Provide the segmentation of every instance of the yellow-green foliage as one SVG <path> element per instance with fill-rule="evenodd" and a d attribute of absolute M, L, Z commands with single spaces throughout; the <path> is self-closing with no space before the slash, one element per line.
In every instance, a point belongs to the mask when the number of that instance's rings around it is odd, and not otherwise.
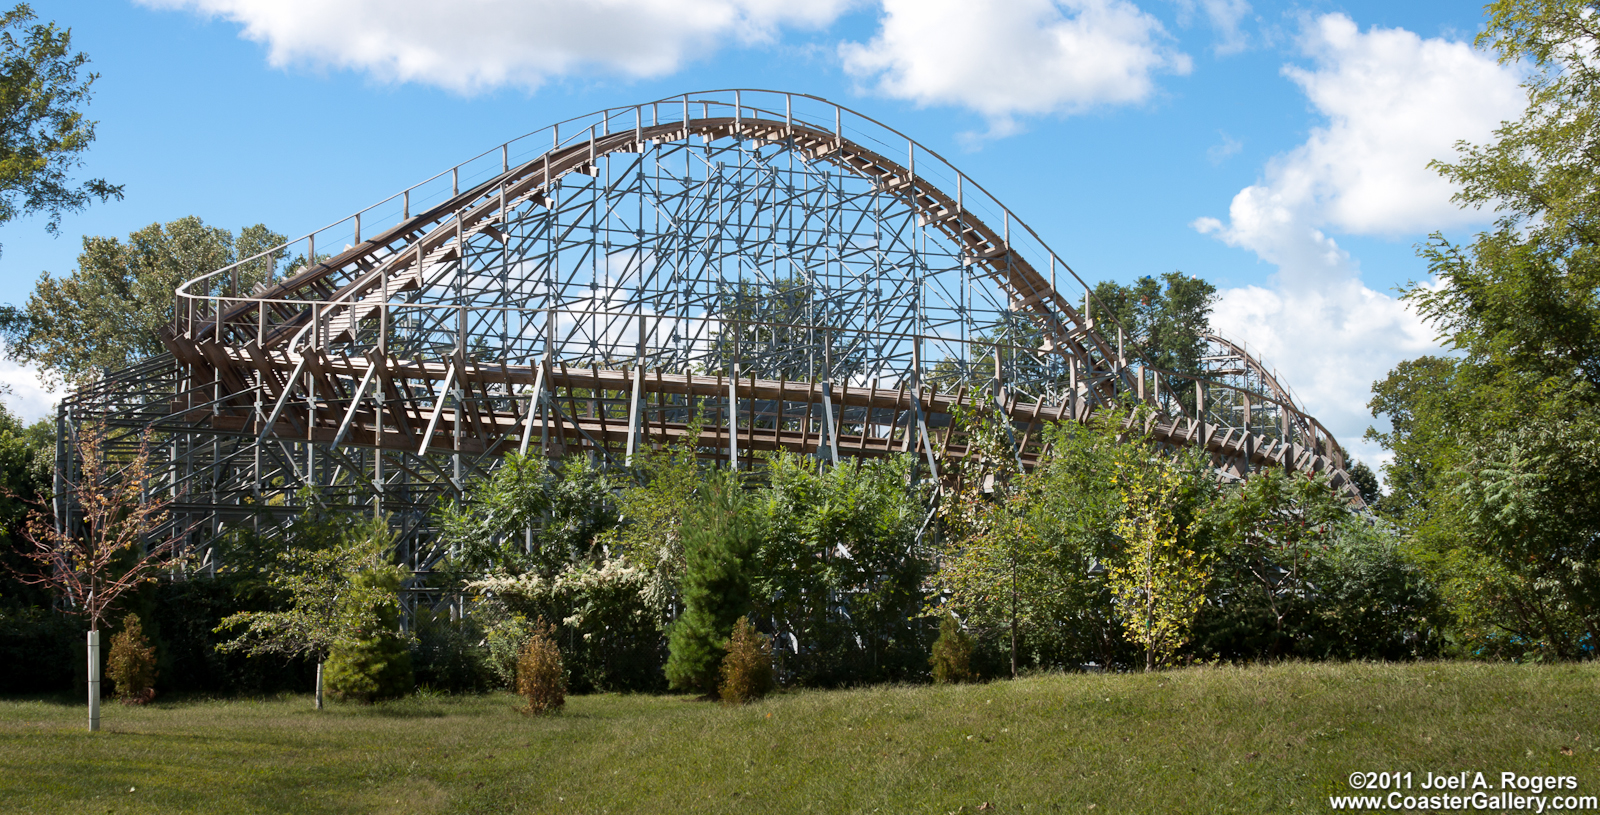
<path fill-rule="evenodd" d="M 934 643 L 929 661 L 934 681 L 940 684 L 968 683 L 974 679 L 970 664 L 975 644 L 973 639 L 961 630 L 961 625 L 952 614 L 944 614 L 941 619 L 939 635 Z"/>
<path fill-rule="evenodd" d="M 155 650 L 143 633 L 141 622 L 137 614 L 130 614 L 125 617 L 121 631 L 112 637 L 106 676 L 114 683 L 116 697 L 125 704 L 143 704 L 151 700 L 155 694 L 153 686 L 157 676 Z"/>
<path fill-rule="evenodd" d="M 740 617 L 733 629 L 721 667 L 720 697 L 727 704 L 742 704 L 763 697 L 774 688 L 774 677 L 770 639 L 756 631 L 747 617 Z"/>
<path fill-rule="evenodd" d="M 522 712 L 535 715 L 541 715 L 554 712 L 565 704 L 566 682 L 560 652 L 554 640 L 555 629 L 541 618 L 533 625 L 533 630 L 522 649 L 517 668 L 517 691 L 528 701 Z"/>
<path fill-rule="evenodd" d="M 1146 648 L 1146 669 L 1169 663 L 1188 640 L 1192 625 L 1205 600 L 1205 592 L 1213 570 L 1213 555 L 1199 550 L 1181 529 L 1173 513 L 1182 485 L 1181 475 L 1165 458 L 1144 452 L 1143 446 L 1136 446 L 1117 463 L 1116 480 L 1123 499 L 1123 512 L 1116 522 L 1116 530 L 1124 545 L 1120 556 L 1111 563 L 1107 577 L 1127 637 Z"/>

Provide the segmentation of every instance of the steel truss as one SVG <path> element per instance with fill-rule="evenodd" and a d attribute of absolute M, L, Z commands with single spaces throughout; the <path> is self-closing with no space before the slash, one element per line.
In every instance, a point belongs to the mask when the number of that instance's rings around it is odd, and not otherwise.
<path fill-rule="evenodd" d="M 1023 466 L 1038 459 L 1043 426 L 1143 404 L 1147 428 L 1162 445 L 1199 447 L 1231 478 L 1265 467 L 1327 473 L 1353 496 L 1339 445 L 1244 348 L 1212 336 L 1206 376 L 1184 375 L 1145 365 L 1134 338 L 1098 313 L 1087 284 L 1008 209 L 933 151 L 871 118 L 815 97 L 768 91 L 734 90 L 697 93 L 578 117 L 511 141 L 317 232 L 183 284 L 175 294 L 175 322 L 161 337 L 171 352 L 109 376 L 63 400 L 59 420 L 64 440 L 87 421 L 110 428 L 112 452 L 154 438 L 160 489 L 176 500 L 173 525 L 194 526 L 197 546 L 240 524 L 270 531 L 309 485 L 335 505 L 391 514 L 400 530 L 400 558 L 421 574 L 439 560 L 428 512 L 513 450 L 626 464 L 642 447 L 680 440 L 699 416 L 701 454 L 747 468 L 757 451 L 790 450 L 831 460 L 912 452 L 933 477 L 966 454 L 965 438 L 949 421 L 956 406 L 992 404 L 1005 412 Z"/>

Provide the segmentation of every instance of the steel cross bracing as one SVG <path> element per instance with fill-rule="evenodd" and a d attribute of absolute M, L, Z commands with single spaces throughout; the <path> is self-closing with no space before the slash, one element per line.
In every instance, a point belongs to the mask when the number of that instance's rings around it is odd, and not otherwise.
<path fill-rule="evenodd" d="M 955 407 L 993 401 L 1006 413 L 1023 466 L 1037 461 L 1043 425 L 1144 403 L 1149 431 L 1163 445 L 1200 447 L 1222 473 L 1238 478 L 1264 466 L 1329 474 L 1349 490 L 1339 445 L 1245 349 L 1213 336 L 1204 376 L 1151 368 L 1119 326 L 1098 319 L 1088 286 L 1005 207 L 936 154 L 888 127 L 814 96 L 746 90 L 699 93 L 579 117 L 515 140 L 311 235 L 183 284 L 176 293 L 174 325 L 161 336 L 171 354 L 116 373 L 62 403 L 63 431 L 85 421 L 104 422 L 123 446 L 150 429 L 166 476 L 157 486 L 178 500 L 174 524 L 197 524 L 202 538 L 294 511 L 300 488 L 314 485 L 325 501 L 390 513 L 401 526 L 402 556 L 420 572 L 437 560 L 427 512 L 513 449 L 625 462 L 642 447 L 680 440 L 699 415 L 701 454 L 748 467 L 756 451 L 787 449 L 829 460 L 912 452 L 933 477 L 967 450 L 950 417 Z"/>

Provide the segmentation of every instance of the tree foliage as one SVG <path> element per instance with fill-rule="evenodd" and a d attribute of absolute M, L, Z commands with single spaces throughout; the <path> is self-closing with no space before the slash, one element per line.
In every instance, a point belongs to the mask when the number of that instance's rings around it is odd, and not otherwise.
<path fill-rule="evenodd" d="M 723 702 L 729 704 L 744 704 L 762 698 L 772 691 L 775 685 L 771 639 L 756 630 L 747 616 L 742 616 L 736 622 L 726 648 L 726 654 L 720 667 L 721 678 L 718 693 Z"/>
<path fill-rule="evenodd" d="M 686 569 L 682 584 L 684 611 L 671 628 L 666 675 L 672 688 L 714 694 L 718 685 L 720 665 L 735 622 L 750 611 L 752 560 L 759 542 L 757 526 L 737 474 L 725 471 L 712 480 L 704 502 L 694 508 L 687 520 L 684 542 Z"/>
<path fill-rule="evenodd" d="M 144 634 L 139 615 L 130 613 L 124 618 L 121 631 L 113 636 L 107 663 L 107 676 L 112 682 L 119 700 L 126 704 L 144 704 L 154 698 L 157 673 L 155 650 Z"/>
<path fill-rule="evenodd" d="M 89 104 L 95 74 L 79 75 L 89 60 L 86 54 L 72 52 L 70 29 L 59 29 L 54 22 L 38 23 L 29 5 L 20 4 L 0 16 L 0 225 L 22 216 L 46 214 L 45 231 L 57 233 L 63 213 L 83 210 L 94 200 L 122 199 L 123 187 L 97 178 L 74 187 L 68 176 L 82 164 L 82 156 L 95 138 L 95 122 L 85 118 L 82 109 Z"/>
<path fill-rule="evenodd" d="M 1159 280 L 1153 276 L 1144 276 L 1125 286 L 1112 281 L 1100 282 L 1094 289 L 1094 307 L 1103 310 L 1098 314 L 1092 314 L 1099 323 L 1109 316 L 1126 331 L 1125 342 L 1129 347 L 1138 346 L 1147 361 L 1156 367 L 1182 373 L 1199 374 L 1204 350 L 1202 335 L 1210 330 L 1210 314 L 1216 298 L 1216 287 L 1207 281 L 1175 271 L 1163 274 Z M 1102 326 L 1102 334 L 1109 330 L 1108 340 L 1115 342 L 1115 329 L 1106 329 L 1112 324 L 1106 321 Z"/>
<path fill-rule="evenodd" d="M 404 696 L 411 692 L 414 682 L 410 653 L 399 629 L 398 598 L 402 577 L 401 569 L 380 560 L 369 560 L 355 573 L 349 576 L 342 602 L 346 607 L 345 617 L 357 626 L 333 641 L 328 653 L 325 681 L 329 689 L 340 697 L 365 703 Z"/>
<path fill-rule="evenodd" d="M 299 527 L 290 531 L 291 544 L 280 552 L 269 569 L 267 584 L 284 599 L 287 609 L 271 611 L 244 611 L 229 615 L 217 626 L 217 632 L 236 632 L 234 638 L 218 645 L 218 650 L 293 657 L 306 656 L 323 663 L 336 646 L 349 642 L 378 625 L 373 615 L 393 599 L 396 587 L 387 580 L 357 580 L 362 573 L 389 574 L 396 568 L 386 562 L 394 537 L 386 518 L 352 522 L 313 512 L 299 519 Z"/>
<path fill-rule="evenodd" d="M 284 237 L 259 224 L 242 229 L 236 239 L 230 231 L 205 225 L 198 217 L 188 216 L 163 224 L 156 223 L 131 233 L 124 242 L 113 237 L 85 236 L 77 268 L 64 278 L 42 273 L 24 308 L 0 309 L 0 334 L 4 334 L 8 358 L 39 366 L 53 382 L 77 383 L 99 376 L 103 370 L 121 368 L 165 350 L 157 332 L 172 323 L 175 289 L 184 282 L 282 244 Z M 264 258 L 241 269 L 238 278 L 217 278 L 195 293 L 245 292 L 268 275 L 277 258 Z"/>
<path fill-rule="evenodd" d="M 1170 664 L 1188 642 L 1195 618 L 1206 599 L 1216 559 L 1197 523 L 1185 523 L 1185 480 L 1178 468 L 1144 444 L 1130 444 L 1120 449 L 1114 476 L 1123 507 L 1114 527 L 1120 540 L 1119 553 L 1110 563 L 1107 578 L 1126 635 L 1145 649 L 1145 670 Z"/>
<path fill-rule="evenodd" d="M 925 624 L 918 617 L 923 604 L 922 583 L 928 571 L 927 552 L 919 550 L 917 534 L 927 516 L 928 487 L 913 481 L 917 462 L 909 456 L 822 468 L 810 457 L 780 452 L 767 460 L 767 486 L 751 497 L 759 522 L 760 547 L 753 565 L 754 603 L 762 618 L 774 620 L 787 681 L 826 685 L 854 681 L 904 679 L 920 674 L 926 650 Z"/>
<path fill-rule="evenodd" d="M 1461 245 L 1435 233 L 1422 251 L 1437 282 L 1411 287 L 1404 297 L 1435 326 L 1456 355 L 1405 362 L 1377 384 L 1371 407 L 1391 428 L 1371 434 L 1396 454 L 1387 471 L 1392 492 L 1379 505 L 1417 541 L 1457 619 L 1456 641 L 1469 652 L 1519 657 L 1572 657 L 1592 653 L 1600 623 L 1591 574 L 1600 564 L 1600 506 L 1586 498 L 1600 491 L 1591 445 L 1600 417 L 1600 227 L 1600 75 L 1592 61 L 1600 42 L 1593 3 L 1570 0 L 1502 0 L 1493 4 L 1478 45 L 1495 49 L 1503 62 L 1525 66 L 1529 104 L 1521 118 L 1501 124 L 1488 144 L 1460 144 L 1457 160 L 1432 165 L 1458 187 L 1457 203 L 1496 210 L 1495 226 Z"/>

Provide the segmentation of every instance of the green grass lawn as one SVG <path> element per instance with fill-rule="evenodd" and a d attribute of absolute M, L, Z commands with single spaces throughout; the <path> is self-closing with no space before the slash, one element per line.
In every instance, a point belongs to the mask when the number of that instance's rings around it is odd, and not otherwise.
<path fill-rule="evenodd" d="M 1296 665 L 1186 670 L 1148 675 L 1052 675 L 974 686 L 791 692 L 734 709 L 674 696 L 583 696 L 551 718 L 524 718 L 511 695 L 417 698 L 367 707 L 338 704 L 316 713 L 307 697 L 222 701 L 161 701 L 146 707 L 106 706 L 100 734 L 84 733 L 84 707 L 59 700 L 0 700 L 0 812 L 635 812 L 652 813 L 883 812 L 888 813 L 1015 812 L 1329 812 L 1328 795 L 1346 794 L 1348 773 L 1361 770 L 1423 773 L 1504 772 L 1576 776 L 1581 794 L 1600 794 L 1600 665 L 1531 666 L 1431 663 L 1410 665 Z"/>

